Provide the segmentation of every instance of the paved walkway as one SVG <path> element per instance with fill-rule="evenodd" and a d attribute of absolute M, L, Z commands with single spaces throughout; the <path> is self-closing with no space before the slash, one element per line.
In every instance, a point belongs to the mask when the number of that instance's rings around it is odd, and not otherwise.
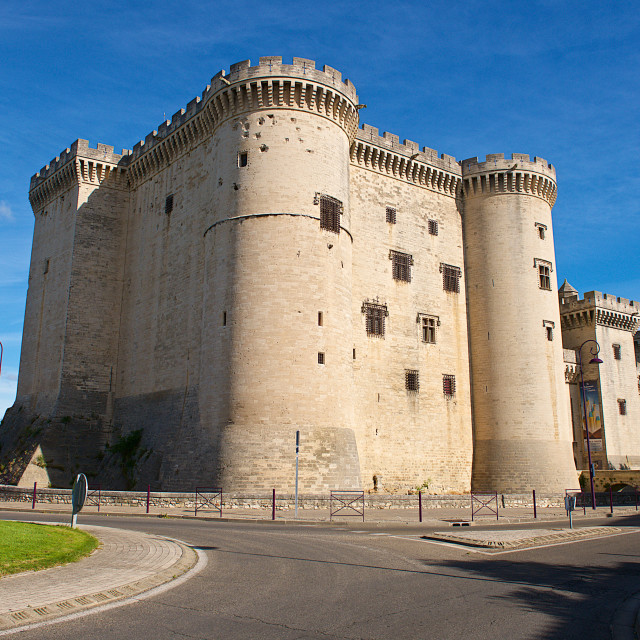
<path fill-rule="evenodd" d="M 16 574 L 0 579 L 0 631 L 56 618 L 136 595 L 170 581 L 185 573 L 197 563 L 198 556 L 194 550 L 183 543 L 162 537 L 132 531 L 96 526 L 79 526 L 101 540 L 101 545 L 93 554 L 74 563 L 41 571 Z"/>

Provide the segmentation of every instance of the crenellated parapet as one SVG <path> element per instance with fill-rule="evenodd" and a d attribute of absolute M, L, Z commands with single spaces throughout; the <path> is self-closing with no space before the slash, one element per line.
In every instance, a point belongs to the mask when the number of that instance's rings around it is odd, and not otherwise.
<path fill-rule="evenodd" d="M 560 300 L 560 311 L 562 328 L 567 330 L 595 324 L 632 332 L 637 331 L 640 326 L 640 302 L 596 291 L 584 293 L 584 298 L 580 300 L 576 298 Z"/>
<path fill-rule="evenodd" d="M 31 178 L 29 195 L 29 199 L 34 212 L 40 211 L 51 201 L 59 195 L 73 186 L 80 183 L 109 186 L 120 189 L 128 189 L 126 165 L 130 151 L 124 149 L 121 154 L 114 153 L 114 147 L 98 143 L 95 149 L 89 147 L 88 140 L 78 139 L 68 148 Z"/>
<path fill-rule="evenodd" d="M 357 96 L 354 85 L 348 80 L 343 81 L 340 72 L 326 65 L 321 69 L 316 69 L 314 60 L 293 57 L 293 64 L 283 64 L 280 56 L 260 57 L 259 65 L 251 66 L 249 59 L 232 65 L 228 75 L 223 70 L 214 76 L 202 94 L 178 112 L 134 146 L 130 164 L 132 186 L 137 185 L 211 136 L 222 122 L 244 114 L 263 110 L 290 109 L 306 111 L 331 120 L 343 129 L 351 141 L 355 138 L 358 122 Z"/>
<path fill-rule="evenodd" d="M 461 185 L 461 173 L 460 168 L 454 157 L 443 154 L 439 156 L 436 151 L 427 147 L 420 148 L 418 144 L 406 139 L 400 144 L 399 136 L 385 132 L 380 136 L 377 128 L 363 124 L 351 146 L 351 162 L 372 171 L 397 178 L 452 197 L 458 193 Z"/>
<path fill-rule="evenodd" d="M 543 159 L 536 157 L 531 161 L 529 154 L 519 154 L 514 153 L 511 158 L 505 158 L 503 154 L 487 154 L 485 162 L 478 162 L 477 156 L 460 162 L 464 195 L 468 198 L 479 197 L 509 193 L 520 193 L 544 199 L 552 208 L 557 196 L 557 189 L 555 168 Z"/>

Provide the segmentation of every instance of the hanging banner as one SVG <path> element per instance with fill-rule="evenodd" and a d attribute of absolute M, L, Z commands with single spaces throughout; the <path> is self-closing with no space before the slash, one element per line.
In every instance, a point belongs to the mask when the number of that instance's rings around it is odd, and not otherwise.
<path fill-rule="evenodd" d="M 586 411 L 588 423 L 590 446 L 592 452 L 598 452 L 603 450 L 602 437 L 603 437 L 602 420 L 602 415 L 599 398 L 597 380 L 584 382 L 584 394 L 581 398 L 586 398 Z M 581 418 L 583 433 L 584 447 L 587 448 L 587 435 L 584 420 L 584 408 Z"/>

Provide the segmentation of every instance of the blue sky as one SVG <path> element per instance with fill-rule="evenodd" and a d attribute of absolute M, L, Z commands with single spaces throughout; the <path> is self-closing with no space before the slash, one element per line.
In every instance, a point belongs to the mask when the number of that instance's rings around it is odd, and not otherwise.
<path fill-rule="evenodd" d="M 0 391 L 0 417 L 15 398 L 33 222 L 27 196 L 30 177 L 79 137 L 116 146 L 116 151 L 132 146 L 202 91 L 216 72 L 237 61 L 272 55 L 307 57 L 341 70 L 356 86 L 361 102 L 369 106 L 361 112 L 361 121 L 461 159 L 500 152 L 520 152 L 543 157 L 556 167 L 560 194 L 553 211 L 558 280 L 566 278 L 582 293 L 593 289 L 640 300 L 638 241 L 640 234 L 640 179 L 636 165 L 640 143 L 640 12 L 637 2 L 537 1 L 511 3 L 490 1 L 354 2 L 192 2 L 11 2 L 0 0 L 0 107 L 3 119 L 0 137 L 3 149 L 0 177 L 0 341 L 4 346 Z"/>

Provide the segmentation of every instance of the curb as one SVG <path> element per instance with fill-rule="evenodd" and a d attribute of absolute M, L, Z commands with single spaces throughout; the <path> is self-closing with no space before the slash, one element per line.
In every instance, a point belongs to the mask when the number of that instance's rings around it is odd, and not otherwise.
<path fill-rule="evenodd" d="M 462 537 L 457 535 L 438 532 L 423 536 L 421 539 L 443 541 L 470 547 L 483 548 L 495 550 L 523 549 L 562 542 L 568 542 L 580 539 L 599 538 L 624 532 L 617 527 L 587 527 L 578 529 L 565 530 L 545 535 L 535 536 L 514 541 L 504 540 L 500 541 L 492 540 L 482 540 Z"/>
<path fill-rule="evenodd" d="M 28 607 L 24 609 L 0 614 L 0 636 L 23 630 L 27 627 L 38 626 L 43 623 L 56 622 L 70 616 L 87 613 L 98 607 L 107 605 L 126 604 L 126 600 L 134 601 L 135 597 L 173 581 L 181 577 L 186 578 L 189 573 L 196 569 L 199 562 L 200 556 L 196 549 L 176 539 L 163 536 L 159 536 L 178 545 L 182 552 L 179 560 L 169 567 L 153 575 L 103 591 L 85 593 L 81 593 L 74 597 L 52 602 L 40 607 Z"/>

